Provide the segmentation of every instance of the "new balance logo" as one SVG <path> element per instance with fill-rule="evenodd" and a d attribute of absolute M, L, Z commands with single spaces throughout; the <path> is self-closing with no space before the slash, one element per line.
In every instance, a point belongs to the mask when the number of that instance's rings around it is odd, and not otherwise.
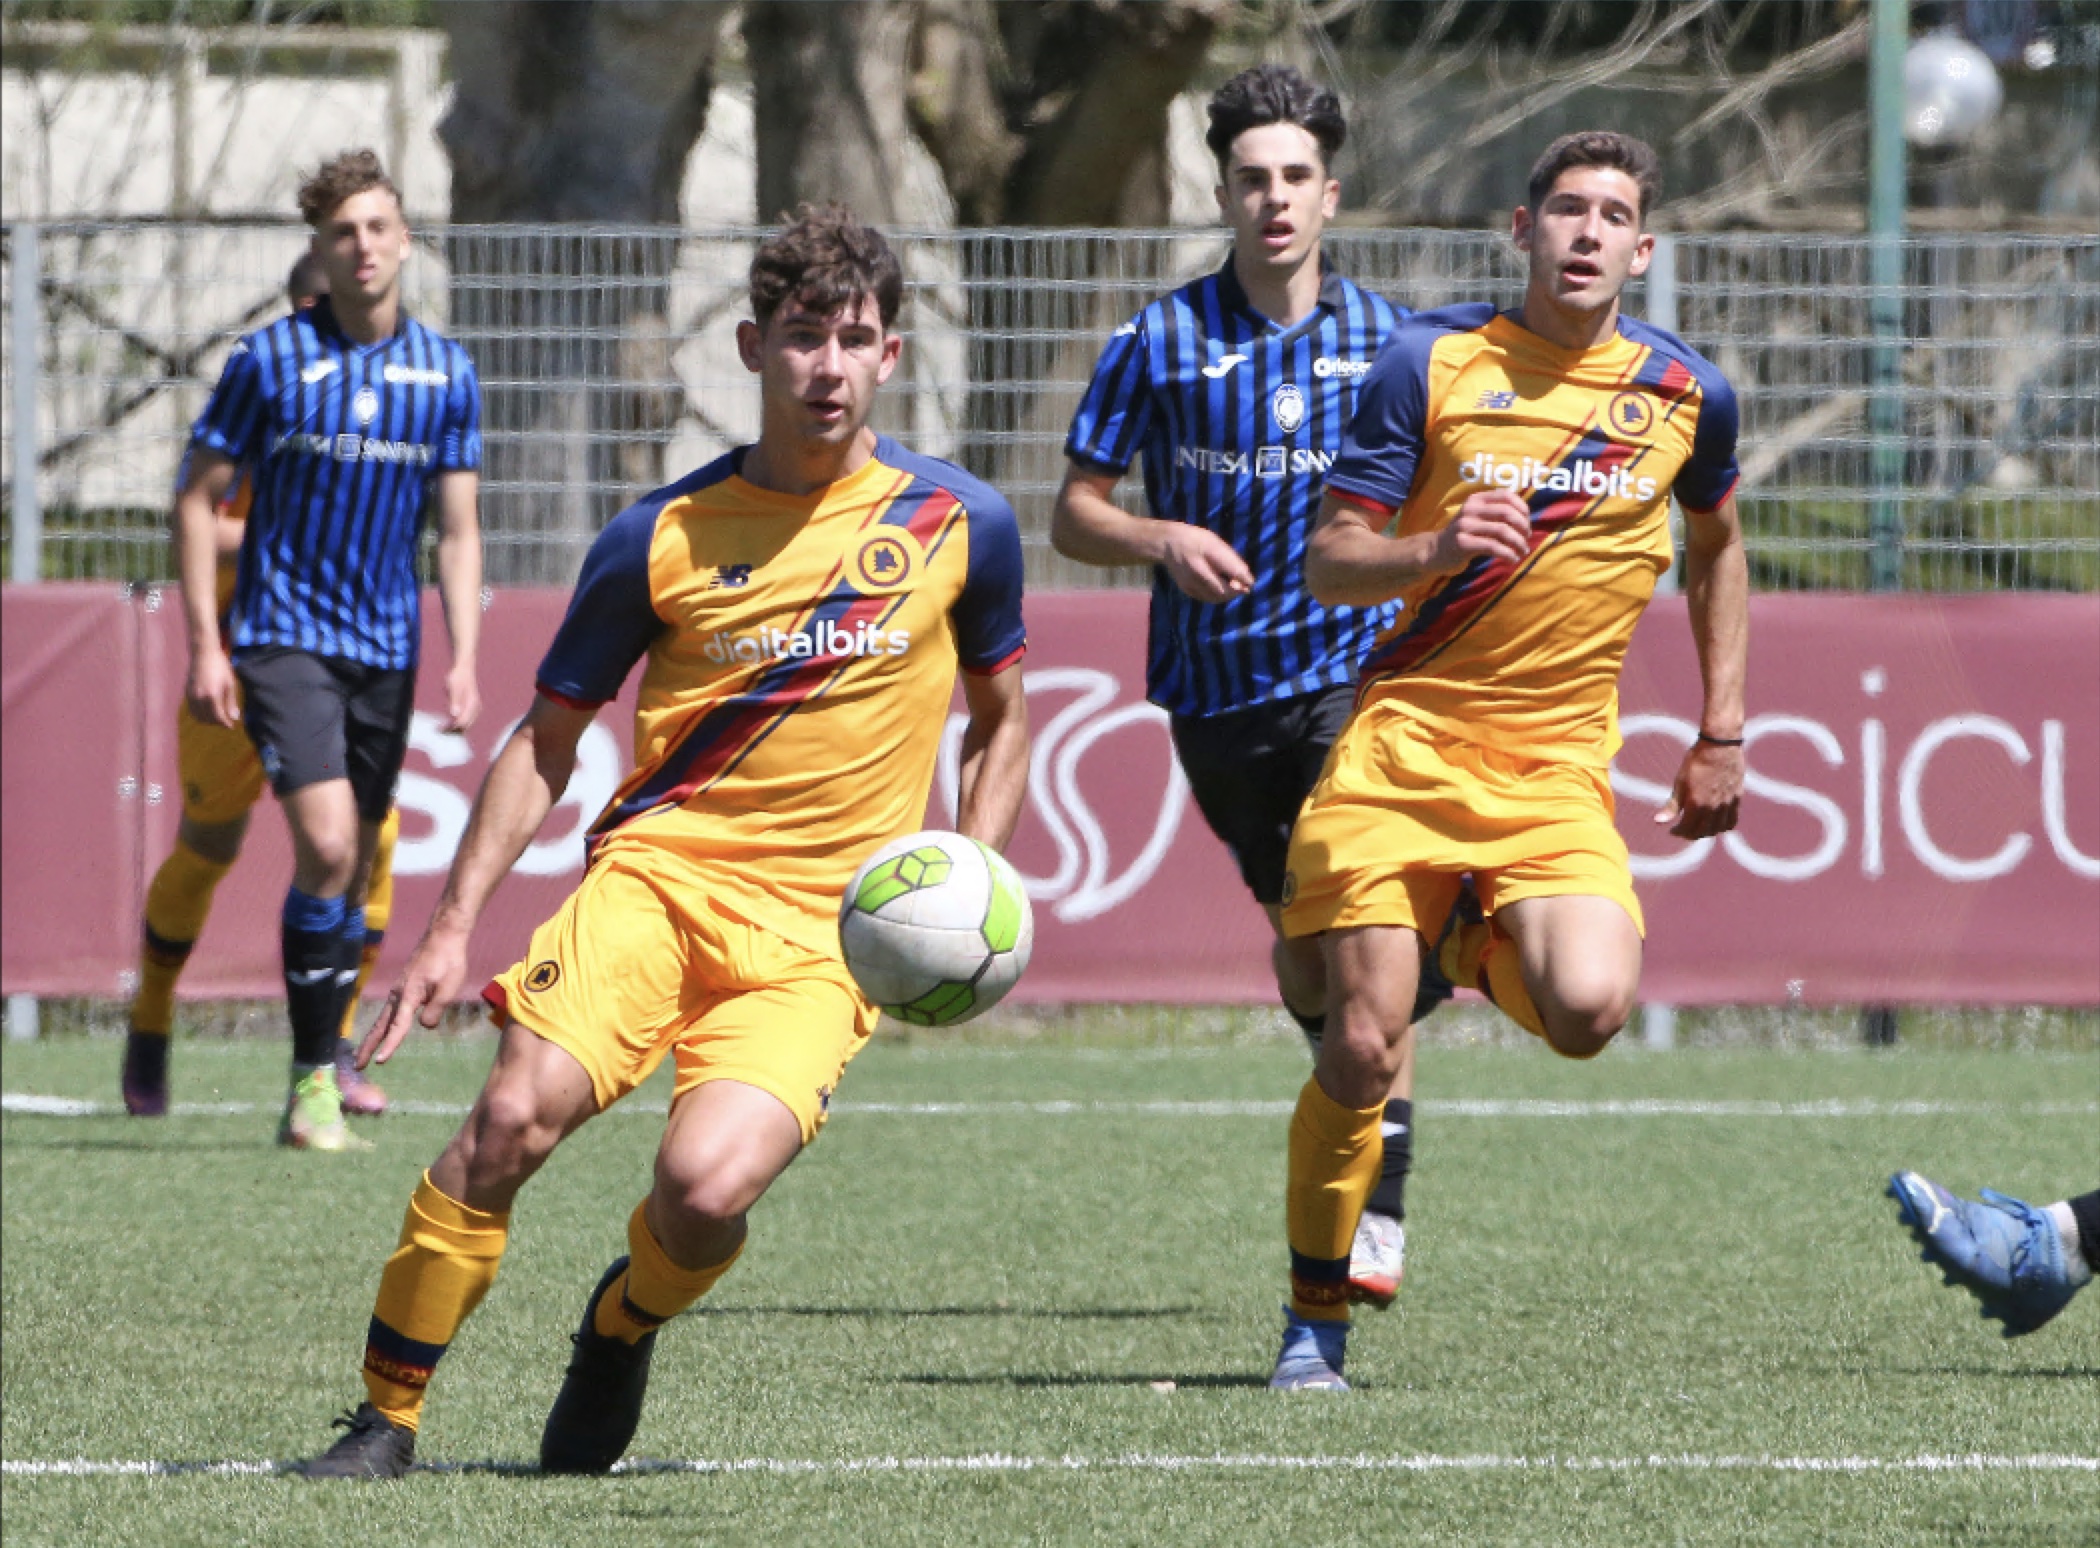
<path fill-rule="evenodd" d="M 1481 393 L 1475 405 L 1476 409 L 1487 409 L 1502 410 L 1512 408 L 1515 404 L 1517 394 L 1512 390 L 1486 390 Z"/>
<path fill-rule="evenodd" d="M 1249 356 L 1238 353 L 1224 355 L 1217 363 L 1202 368 L 1202 373 L 1206 378 L 1217 379 L 1224 377 L 1237 365 L 1248 360 Z"/>
<path fill-rule="evenodd" d="M 743 587 L 748 584 L 753 568 L 750 564 L 719 566 L 708 589 L 731 588 Z"/>

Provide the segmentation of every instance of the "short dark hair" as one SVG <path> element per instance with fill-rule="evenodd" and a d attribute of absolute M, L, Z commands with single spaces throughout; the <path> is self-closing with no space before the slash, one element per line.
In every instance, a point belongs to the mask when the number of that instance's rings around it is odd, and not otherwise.
<path fill-rule="evenodd" d="M 402 204 L 399 190 L 388 177 L 376 152 L 367 148 L 342 152 L 321 165 L 299 185 L 297 200 L 301 216 L 309 225 L 317 226 L 349 198 L 378 187 L 392 195 L 398 207 Z"/>
<path fill-rule="evenodd" d="M 1530 171 L 1527 191 L 1530 208 L 1535 213 L 1562 173 L 1575 168 L 1600 167 L 1624 171 L 1635 183 L 1639 192 L 1639 215 L 1644 223 L 1651 207 L 1661 200 L 1662 176 L 1660 160 L 1654 149 L 1640 138 L 1613 131 L 1581 131 L 1560 136 L 1545 149 Z"/>
<path fill-rule="evenodd" d="M 885 332 L 892 327 L 902 304 L 903 281 L 900 263 L 881 232 L 859 220 L 847 206 L 834 204 L 800 206 L 791 222 L 759 246 L 749 271 L 749 298 L 755 320 L 763 328 L 779 308 L 790 301 L 826 318 L 869 297 L 875 298 Z"/>
<path fill-rule="evenodd" d="M 1315 84 L 1293 67 L 1271 63 L 1245 70 L 1220 86 L 1207 104 L 1210 123 L 1205 142 L 1217 161 L 1222 176 L 1227 168 L 1233 142 L 1249 129 L 1275 123 L 1290 123 L 1307 131 L 1319 145 L 1323 166 L 1329 166 L 1346 140 L 1347 125 L 1336 93 Z"/>
<path fill-rule="evenodd" d="M 289 270 L 285 283 L 286 294 L 289 304 L 296 309 L 306 300 L 329 294 L 327 274 L 310 251 L 301 253 Z"/>

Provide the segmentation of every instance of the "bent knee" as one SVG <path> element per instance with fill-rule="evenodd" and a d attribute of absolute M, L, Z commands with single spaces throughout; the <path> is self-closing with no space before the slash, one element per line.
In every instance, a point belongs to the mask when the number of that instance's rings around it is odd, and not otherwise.
<path fill-rule="evenodd" d="M 695 1226 L 723 1226 L 740 1219 L 765 1192 L 771 1179 L 733 1158 L 682 1158 L 683 1164 L 658 1157 L 656 1198 Z"/>
<path fill-rule="evenodd" d="M 526 1082 L 499 1083 L 486 1090 L 469 1127 L 469 1167 L 478 1182 L 521 1179 L 537 1168 L 559 1143 L 563 1131 L 560 1123 L 549 1118 L 542 1110 L 536 1091 Z"/>
<path fill-rule="evenodd" d="M 1541 1009 L 1549 1043 L 1557 1052 L 1574 1059 L 1589 1059 L 1600 1053 L 1629 1021 L 1633 1007 L 1633 990 L 1612 984 L 1601 983 L 1563 997 L 1551 1010 Z"/>

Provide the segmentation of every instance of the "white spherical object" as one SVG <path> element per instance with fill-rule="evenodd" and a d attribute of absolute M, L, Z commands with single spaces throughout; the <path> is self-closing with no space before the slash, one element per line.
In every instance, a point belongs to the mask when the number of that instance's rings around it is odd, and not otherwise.
<path fill-rule="evenodd" d="M 1959 143 L 1971 137 L 1998 112 L 2003 100 L 2003 87 L 1989 57 L 1975 45 L 1953 34 L 1939 33 L 1926 36 L 1910 46 L 1905 58 L 1905 133 L 1913 143 L 1928 147 Z"/>
<path fill-rule="evenodd" d="M 873 852 L 848 884 L 840 908 L 840 941 L 848 968 L 868 999 L 893 1016 L 916 1025 L 947 1026 L 971 1019 L 999 1001 L 1019 979 L 1032 953 L 1032 913 L 1021 877 L 1002 856 L 981 843 L 950 831 L 926 830 L 894 841 Z"/>

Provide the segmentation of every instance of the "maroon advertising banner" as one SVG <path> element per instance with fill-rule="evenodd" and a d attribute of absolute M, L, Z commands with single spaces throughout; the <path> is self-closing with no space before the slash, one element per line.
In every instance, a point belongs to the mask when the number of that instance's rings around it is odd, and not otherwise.
<path fill-rule="evenodd" d="M 1766 596 L 1754 600 L 1747 790 L 1739 832 L 1688 847 L 1652 823 L 1699 712 L 1698 676 L 1683 602 L 1658 601 L 1636 635 L 1623 678 L 1623 751 L 1612 776 L 1650 929 L 1643 997 L 1667 1003 L 2100 1003 L 2100 599 L 2081 597 L 1896 597 Z M 1029 805 L 1010 853 L 1029 883 L 1037 924 L 1034 963 L 1014 997 L 1026 1001 L 1262 1002 L 1271 998 L 1265 923 L 1194 808 L 1171 756 L 1164 714 L 1143 700 L 1144 597 L 1121 591 L 1032 596 L 1025 682 L 1035 740 Z M 5 591 L 0 988 L 44 994 L 122 995 L 134 971 L 139 900 L 180 814 L 173 727 L 185 664 L 178 608 L 88 585 Z M 484 719 L 463 738 L 440 732 L 439 671 L 426 672 L 402 783 L 396 898 L 380 982 L 400 964 L 430 911 L 489 759 L 530 699 L 532 672 L 564 604 L 559 592 L 502 590 L 484 619 Z M 571 790 L 493 902 L 474 940 L 476 975 L 506 967 L 579 876 L 582 831 L 630 765 L 625 704 L 608 707 L 585 738 Z M 267 997 L 278 993 L 276 917 L 291 863 L 281 820 L 266 797 L 183 982 L 185 995 Z M 929 824 L 949 824 L 961 717 L 950 718 Z M 425 660 L 447 659 L 433 598 Z"/>

